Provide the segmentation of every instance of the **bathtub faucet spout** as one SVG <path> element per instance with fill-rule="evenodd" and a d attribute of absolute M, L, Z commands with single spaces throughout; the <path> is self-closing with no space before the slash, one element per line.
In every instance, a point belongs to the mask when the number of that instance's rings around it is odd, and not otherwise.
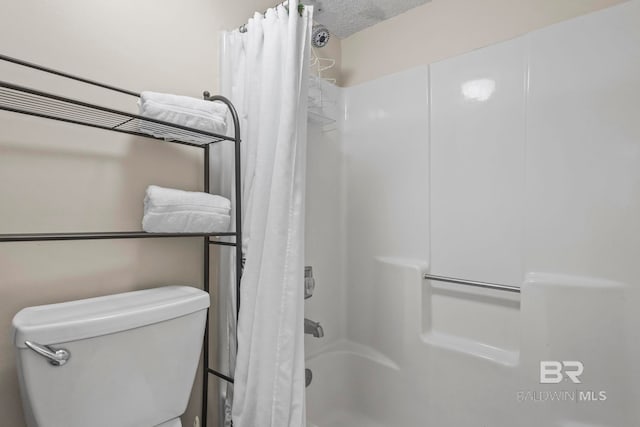
<path fill-rule="evenodd" d="M 320 338 L 324 336 L 324 332 L 322 327 L 319 322 L 315 322 L 305 318 L 304 321 L 304 333 L 306 334 L 310 334 L 317 338 Z"/>

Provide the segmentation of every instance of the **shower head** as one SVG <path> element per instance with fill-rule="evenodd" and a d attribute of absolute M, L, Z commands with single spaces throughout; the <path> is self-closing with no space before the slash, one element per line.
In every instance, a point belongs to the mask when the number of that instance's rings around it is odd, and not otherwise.
<path fill-rule="evenodd" d="M 330 38 L 330 34 L 328 29 L 322 25 L 314 25 L 312 32 L 312 45 L 317 48 L 321 48 L 327 45 Z"/>

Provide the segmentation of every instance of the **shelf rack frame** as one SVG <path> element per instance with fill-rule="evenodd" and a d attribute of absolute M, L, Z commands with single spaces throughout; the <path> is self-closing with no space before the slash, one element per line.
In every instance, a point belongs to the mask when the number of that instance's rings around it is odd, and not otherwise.
<path fill-rule="evenodd" d="M 203 185 L 205 192 L 210 193 L 210 145 L 222 141 L 230 141 L 234 143 L 235 213 L 235 231 L 218 233 L 148 233 L 141 231 L 74 232 L 0 234 L 0 242 L 28 242 L 152 238 L 203 238 L 203 288 L 208 294 L 210 290 L 210 244 L 235 247 L 236 269 L 236 317 L 240 308 L 240 288 L 243 258 L 242 247 L 241 138 L 238 114 L 231 101 L 220 95 L 209 96 L 206 91 L 204 95 L 205 100 L 223 102 L 228 108 L 233 121 L 234 133 L 232 137 L 182 126 L 26 87 L 7 82 L 0 81 L 0 110 L 138 136 L 203 149 L 204 172 Z M 233 378 L 210 367 L 209 358 L 209 310 L 207 316 L 203 342 L 202 401 L 201 426 L 207 427 L 209 375 L 213 375 L 233 384 Z M 0 54 L 0 60 L 97 87 L 138 98 L 138 93 L 78 76 L 8 56 Z M 164 139 L 138 131 L 141 125 L 156 131 L 170 132 L 176 139 Z M 226 237 L 233 237 L 234 241 L 218 240 Z"/>

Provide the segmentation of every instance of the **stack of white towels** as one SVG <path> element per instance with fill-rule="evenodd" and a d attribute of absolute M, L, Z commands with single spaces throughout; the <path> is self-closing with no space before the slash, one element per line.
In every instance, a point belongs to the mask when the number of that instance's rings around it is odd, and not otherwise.
<path fill-rule="evenodd" d="M 229 230 L 231 205 L 229 199 L 216 195 L 199 192 L 190 192 L 151 185 L 147 189 L 144 204 L 144 214 L 142 225 L 144 231 L 154 233 L 209 233 L 224 232 Z"/>
<path fill-rule="evenodd" d="M 138 103 L 140 116 L 146 117 L 199 130 L 221 135 L 226 133 L 226 121 L 228 109 L 224 103 L 207 101 L 190 97 L 146 91 L 141 93 Z M 179 129 L 175 129 L 156 123 L 148 121 L 140 121 L 139 130 L 144 133 L 168 140 L 174 140 L 198 143 L 200 144 L 210 142 L 210 138 L 196 134 L 190 134 Z"/>

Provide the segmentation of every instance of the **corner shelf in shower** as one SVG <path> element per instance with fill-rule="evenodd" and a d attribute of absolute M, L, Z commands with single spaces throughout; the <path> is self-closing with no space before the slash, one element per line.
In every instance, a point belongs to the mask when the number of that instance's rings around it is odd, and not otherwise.
<path fill-rule="evenodd" d="M 216 233 L 150 233 L 139 231 L 75 232 L 0 234 L 0 242 L 26 242 L 155 238 L 169 238 L 196 237 L 203 238 L 203 266 L 204 290 L 209 293 L 210 281 L 210 244 L 235 247 L 236 259 L 235 289 L 238 313 L 240 304 L 240 282 L 242 270 L 242 246 L 236 242 L 242 242 L 241 205 L 240 144 L 240 128 L 237 113 L 232 103 L 224 97 L 204 95 L 205 100 L 222 102 L 226 104 L 232 117 L 234 129 L 233 137 L 208 132 L 142 116 L 6 82 L 0 80 L 0 111 L 15 113 L 77 125 L 86 126 L 176 144 L 200 148 L 204 153 L 204 192 L 210 192 L 210 145 L 223 141 L 230 141 L 234 144 L 235 212 L 235 231 Z M 137 93 L 0 54 L 0 60 L 60 77 L 122 94 L 140 98 Z M 208 380 L 210 373 L 231 383 L 234 379 L 209 367 L 209 324 L 207 312 L 203 348 L 202 426 L 207 427 L 208 387 Z M 165 139 L 140 132 L 141 125 L 160 134 L 170 134 L 172 139 Z M 218 240 L 230 237 L 235 241 Z"/>

